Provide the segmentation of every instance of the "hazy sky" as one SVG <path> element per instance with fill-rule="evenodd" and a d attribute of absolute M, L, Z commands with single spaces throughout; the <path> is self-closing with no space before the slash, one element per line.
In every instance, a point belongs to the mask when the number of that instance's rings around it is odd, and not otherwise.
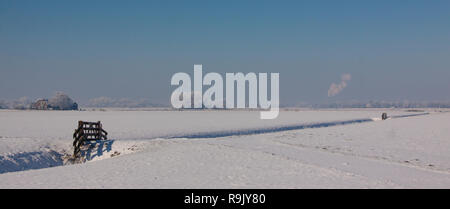
<path fill-rule="evenodd" d="M 280 95 L 282 104 L 302 102 L 329 102 L 337 100 L 450 100 L 450 1 L 224 1 L 24 1 L 0 0 L 0 98 L 8 99 L 26 96 L 31 98 L 50 97 L 56 91 L 64 91 L 76 100 L 85 101 L 90 98 L 105 96 L 115 98 L 147 98 L 157 102 L 169 103 L 171 91 L 170 78 L 176 72 L 193 72 L 193 64 L 203 64 L 203 72 L 280 72 Z M 346 88 L 334 97 L 327 97 L 331 83 L 339 84 L 343 74 L 351 75 L 351 80 L 346 82 Z"/>

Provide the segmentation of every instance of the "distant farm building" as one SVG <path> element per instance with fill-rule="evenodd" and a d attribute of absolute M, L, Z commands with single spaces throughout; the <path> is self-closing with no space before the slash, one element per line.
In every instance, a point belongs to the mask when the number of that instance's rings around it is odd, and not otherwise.
<path fill-rule="evenodd" d="M 39 99 L 35 102 L 31 104 L 31 109 L 38 110 L 78 110 L 78 104 L 66 95 L 62 93 L 57 93 L 53 98 L 49 100 L 45 99 Z"/>
<path fill-rule="evenodd" d="M 48 100 L 46 99 L 40 99 L 35 102 L 31 104 L 31 109 L 38 110 L 48 110 L 49 108 Z"/>

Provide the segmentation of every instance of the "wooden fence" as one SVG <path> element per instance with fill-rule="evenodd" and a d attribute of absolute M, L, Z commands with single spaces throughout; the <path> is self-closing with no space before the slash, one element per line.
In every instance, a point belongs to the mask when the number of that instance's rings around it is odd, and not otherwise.
<path fill-rule="evenodd" d="M 100 121 L 96 122 L 91 122 L 79 121 L 78 123 L 78 127 L 75 131 L 73 135 L 74 140 L 73 144 L 74 148 L 74 157 L 75 157 L 79 154 L 81 146 L 84 145 L 86 141 L 88 141 L 107 140 L 107 134 L 108 134 L 104 129 L 103 131 L 102 125 Z"/>

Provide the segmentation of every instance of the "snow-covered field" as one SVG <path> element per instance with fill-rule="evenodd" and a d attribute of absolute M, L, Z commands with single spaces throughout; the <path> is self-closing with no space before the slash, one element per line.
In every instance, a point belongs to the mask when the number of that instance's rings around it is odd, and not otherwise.
<path fill-rule="evenodd" d="M 277 120 L 259 120 L 259 111 L 120 111 L 116 110 L 98 111 L 0 111 L 0 188 L 450 188 L 450 113 L 427 109 L 428 114 L 398 110 L 365 109 L 361 110 L 313 110 L 281 111 Z M 103 126 L 109 133 L 110 140 L 92 144 L 83 153 L 86 163 L 73 164 L 66 160 L 72 152 L 72 135 L 78 120 L 93 121 L 102 121 Z M 383 122 L 379 119 L 383 111 L 394 117 Z"/>

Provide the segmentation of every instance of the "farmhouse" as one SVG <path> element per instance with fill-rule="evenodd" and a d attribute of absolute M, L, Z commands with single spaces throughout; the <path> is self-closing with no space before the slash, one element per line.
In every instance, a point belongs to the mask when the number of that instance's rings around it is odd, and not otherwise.
<path fill-rule="evenodd" d="M 30 108 L 34 110 L 78 110 L 78 104 L 65 94 L 63 93 L 57 93 L 54 97 L 49 100 L 47 99 L 39 99 L 35 102 L 31 104 Z"/>
<path fill-rule="evenodd" d="M 47 99 L 38 99 L 37 101 L 31 104 L 31 109 L 36 110 L 48 110 L 49 106 L 48 101 Z"/>

